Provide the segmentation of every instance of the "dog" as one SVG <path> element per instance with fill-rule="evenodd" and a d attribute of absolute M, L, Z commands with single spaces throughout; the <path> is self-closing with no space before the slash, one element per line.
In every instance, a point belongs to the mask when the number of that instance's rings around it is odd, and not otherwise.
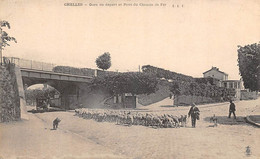
<path fill-rule="evenodd" d="M 187 115 L 181 115 L 178 119 L 178 120 L 182 127 L 186 127 L 187 119 Z"/>
<path fill-rule="evenodd" d="M 58 117 L 53 121 L 53 129 L 56 130 L 57 129 L 59 124 L 61 121 Z"/>
<path fill-rule="evenodd" d="M 214 127 L 217 126 L 218 121 L 217 120 L 217 116 L 216 118 L 215 114 L 210 118 L 210 122 L 214 122 Z"/>

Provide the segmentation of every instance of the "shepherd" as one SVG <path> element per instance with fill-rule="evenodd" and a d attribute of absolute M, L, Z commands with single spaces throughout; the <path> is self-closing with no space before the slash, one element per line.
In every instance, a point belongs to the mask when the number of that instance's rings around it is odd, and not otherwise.
<path fill-rule="evenodd" d="M 200 113 L 198 112 L 200 112 L 198 108 L 196 107 L 195 103 L 192 103 L 191 107 L 189 111 L 188 116 L 189 118 L 191 116 L 192 127 L 195 128 L 196 126 L 196 120 L 199 120 L 199 117 Z"/>

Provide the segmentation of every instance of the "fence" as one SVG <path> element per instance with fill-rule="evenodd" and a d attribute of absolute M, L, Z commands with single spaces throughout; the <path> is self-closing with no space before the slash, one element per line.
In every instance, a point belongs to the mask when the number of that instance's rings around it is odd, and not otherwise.
<path fill-rule="evenodd" d="M 254 91 L 252 92 L 245 90 L 241 90 L 241 94 L 240 99 L 243 100 L 248 100 L 257 99 L 258 95 L 258 92 Z"/>
<path fill-rule="evenodd" d="M 56 65 L 49 63 L 41 62 L 30 60 L 24 59 L 13 57 L 3 57 L 4 64 L 5 63 L 13 63 L 21 68 L 32 69 L 36 70 L 49 71 L 53 71 L 53 69 Z"/>

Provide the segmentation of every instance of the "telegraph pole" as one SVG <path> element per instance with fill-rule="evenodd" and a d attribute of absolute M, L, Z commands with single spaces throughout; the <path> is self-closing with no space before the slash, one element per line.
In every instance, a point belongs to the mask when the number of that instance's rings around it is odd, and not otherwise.
<path fill-rule="evenodd" d="M 1 64 L 2 66 L 2 45 L 3 41 L 2 36 L 2 28 L 0 26 L 0 52 Z M 1 26 L 1 21 L 0 24 Z"/>

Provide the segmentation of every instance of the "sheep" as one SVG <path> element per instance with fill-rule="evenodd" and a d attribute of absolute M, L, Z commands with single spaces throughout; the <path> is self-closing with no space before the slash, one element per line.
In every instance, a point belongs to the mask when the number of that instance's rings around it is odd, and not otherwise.
<path fill-rule="evenodd" d="M 118 124 L 126 124 L 130 126 L 133 125 L 139 125 L 157 127 L 161 128 L 162 127 L 166 127 L 164 128 L 171 127 L 180 127 L 180 124 L 185 127 L 187 115 L 184 116 L 182 115 L 179 117 L 173 115 L 165 114 L 161 115 L 149 113 L 136 112 L 130 111 L 123 111 L 104 109 L 91 109 L 83 108 L 81 109 L 76 109 L 75 111 L 76 115 L 77 115 L 85 119 L 92 119 L 99 122 L 115 122 Z"/>
<path fill-rule="evenodd" d="M 181 115 L 179 119 L 178 117 L 178 120 L 182 127 L 186 127 L 187 119 L 187 115 L 183 115 L 185 116 Z"/>

